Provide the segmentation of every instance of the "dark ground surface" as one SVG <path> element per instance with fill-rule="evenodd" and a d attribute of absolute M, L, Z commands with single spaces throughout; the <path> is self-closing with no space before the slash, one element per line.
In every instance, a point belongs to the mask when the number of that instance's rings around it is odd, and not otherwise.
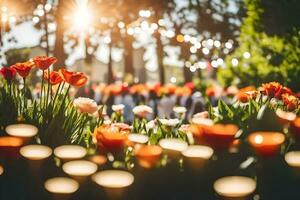
<path fill-rule="evenodd" d="M 126 190 L 122 198 L 125 200 L 214 200 L 222 199 L 213 192 L 213 182 L 220 177 L 232 175 L 242 175 L 252 177 L 257 179 L 257 189 L 254 195 L 249 199 L 262 200 L 300 200 L 300 176 L 296 176 L 284 161 L 283 157 L 278 155 L 271 158 L 258 158 L 258 162 L 249 166 L 247 169 L 240 169 L 239 166 L 249 155 L 243 155 L 240 153 L 226 153 L 217 153 L 217 158 L 208 162 L 204 168 L 197 170 L 192 170 L 186 165 L 180 168 L 178 162 L 169 163 L 166 167 L 147 170 L 141 168 L 137 166 L 131 171 L 135 177 L 134 184 Z M 63 173 L 62 169 L 56 166 L 52 157 L 47 160 L 37 169 L 33 169 L 29 162 L 23 158 L 11 156 L 9 159 L 0 157 L 0 164 L 4 166 L 5 172 L 0 177 L 0 200 L 47 200 L 54 199 L 52 195 L 46 191 L 43 186 L 44 182 L 49 178 L 60 176 L 68 176 Z M 85 182 L 81 183 L 78 191 L 72 195 L 69 199 L 76 200 L 103 200 L 108 199 L 103 189 L 94 183 L 88 178 Z M 99 170 L 107 169 L 111 169 L 111 164 L 107 163 L 99 168 Z"/>

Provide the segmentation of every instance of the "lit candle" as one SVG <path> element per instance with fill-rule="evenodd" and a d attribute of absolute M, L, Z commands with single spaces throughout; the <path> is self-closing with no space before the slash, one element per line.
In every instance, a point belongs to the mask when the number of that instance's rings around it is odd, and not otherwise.
<path fill-rule="evenodd" d="M 188 146 L 188 144 L 186 142 L 179 139 L 172 138 L 169 138 L 165 139 L 161 139 L 159 142 L 159 144 L 164 150 L 170 158 L 174 158 L 174 159 L 179 157 L 182 151 L 186 149 Z"/>
<path fill-rule="evenodd" d="M 254 192 L 256 188 L 256 184 L 255 180 L 252 179 L 247 177 L 241 176 L 232 176 L 228 177 L 225 177 L 221 178 L 216 181 L 215 182 L 213 187 L 217 194 L 221 196 L 225 199 L 230 200 L 238 199 L 241 200 L 246 199 Z"/>
<path fill-rule="evenodd" d="M 300 140 L 300 117 L 298 117 L 289 125 L 291 125 L 290 128 L 291 131 L 297 140 Z"/>
<path fill-rule="evenodd" d="M 130 173 L 125 171 L 117 170 L 104 170 L 106 171 L 99 172 L 92 176 L 92 180 L 99 185 L 103 187 L 106 191 L 106 192 L 110 199 L 122 199 L 123 193 L 125 188 L 129 187 L 134 181 L 134 176 Z"/>
<path fill-rule="evenodd" d="M 251 134 L 250 134 L 248 138 L 250 144 L 256 151 L 258 153 L 263 156 L 274 155 L 279 150 L 281 145 L 285 140 L 285 138 L 283 134 L 278 132 L 255 132 Z"/>
<path fill-rule="evenodd" d="M 83 158 L 86 154 L 87 153 L 86 149 L 78 145 L 61 145 L 63 146 L 56 147 L 54 150 L 54 155 L 59 158 L 65 160 L 72 160 L 79 159 Z"/>
<path fill-rule="evenodd" d="M 0 165 L 0 176 L 4 173 L 4 169 L 3 166 Z"/>
<path fill-rule="evenodd" d="M 30 138 L 36 135 L 38 131 L 37 127 L 34 126 L 29 124 L 14 124 L 6 127 L 6 129 L 5 129 L 8 135 L 23 138 Z"/>
<path fill-rule="evenodd" d="M 295 120 L 296 118 L 296 114 L 292 112 L 286 112 L 280 109 L 277 109 L 276 114 L 278 118 L 278 119 L 281 124 L 286 126 L 287 125 L 291 122 Z"/>
<path fill-rule="evenodd" d="M 150 168 L 156 165 L 156 163 L 160 160 L 162 153 L 162 149 L 160 146 L 152 145 L 142 145 L 135 149 L 135 154 L 138 160 L 138 162 L 142 167 L 146 168 Z"/>
<path fill-rule="evenodd" d="M 106 163 L 107 162 L 107 158 L 105 156 L 101 155 L 92 155 L 94 156 L 90 156 L 88 159 L 94 163 L 96 163 L 98 165 L 102 165 Z"/>
<path fill-rule="evenodd" d="M 215 125 L 207 126 L 202 126 L 203 133 L 203 137 L 206 143 L 207 143 L 217 149 L 225 149 L 229 148 L 231 144 L 232 144 L 239 129 L 236 125 L 232 124 L 213 124 Z"/>
<path fill-rule="evenodd" d="M 29 145 L 22 147 L 20 150 L 20 154 L 24 157 L 30 160 L 42 160 L 48 158 L 52 153 L 52 149 L 46 146 L 42 145 Z"/>
<path fill-rule="evenodd" d="M 149 138 L 147 135 L 137 134 L 129 134 L 128 136 L 128 140 L 133 143 L 136 144 L 144 144 L 148 142 Z"/>
<path fill-rule="evenodd" d="M 296 168 L 300 169 L 300 151 L 293 151 L 286 153 L 285 158 L 285 160 L 290 167 Z"/>
<path fill-rule="evenodd" d="M 79 187 L 79 183 L 74 180 L 70 178 L 60 177 L 56 177 L 54 178 L 48 179 L 44 184 L 45 189 L 51 193 L 58 194 L 71 194 L 77 191 Z"/>
<path fill-rule="evenodd" d="M 82 160 L 78 160 L 76 161 L 70 161 L 65 163 L 62 167 L 63 171 L 68 174 L 75 177 L 84 177 L 89 176 L 93 174 L 97 171 L 98 167 L 95 163 L 88 161 Z"/>
<path fill-rule="evenodd" d="M 19 154 L 19 148 L 24 144 L 24 140 L 20 139 L 22 138 L 7 136 L 3 136 L 5 137 L 0 137 L 0 156 L 7 157 L 17 157 Z"/>
<path fill-rule="evenodd" d="M 182 156 L 183 154 L 184 158 L 189 164 L 192 168 L 200 168 L 206 161 L 210 159 L 213 154 L 213 149 L 207 146 L 195 145 L 190 145 L 183 151 L 182 152 Z"/>

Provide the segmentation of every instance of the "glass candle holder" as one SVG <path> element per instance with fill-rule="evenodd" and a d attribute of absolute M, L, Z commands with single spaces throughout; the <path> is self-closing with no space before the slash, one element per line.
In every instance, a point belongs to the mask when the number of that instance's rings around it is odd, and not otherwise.
<path fill-rule="evenodd" d="M 56 147 L 54 150 L 54 155 L 59 158 L 63 160 L 64 161 L 69 161 L 84 158 L 87 152 L 87 150 L 85 148 L 78 145 L 61 145 L 63 146 Z"/>
<path fill-rule="evenodd" d="M 195 169 L 201 169 L 201 168 L 206 162 L 208 160 L 211 158 L 214 152 L 214 151 L 211 147 L 199 145 L 190 145 L 183 151 L 182 152 L 183 157 L 184 155 L 184 159 L 188 165 Z"/>
<path fill-rule="evenodd" d="M 264 156 L 270 156 L 275 154 L 279 151 L 281 144 L 285 141 L 285 137 L 282 133 L 276 132 L 255 132 L 251 134 L 248 136 L 249 143 L 255 150 L 259 155 Z"/>
<path fill-rule="evenodd" d="M 166 139 L 162 139 L 159 141 L 159 145 L 163 148 L 164 152 L 171 158 L 174 159 L 178 159 L 180 156 L 182 151 L 184 151 L 188 146 L 188 144 L 186 142 L 179 139 L 172 138 L 168 138 Z"/>
<path fill-rule="evenodd" d="M 219 179 L 215 181 L 213 186 L 215 191 L 219 195 L 225 200 L 244 200 L 246 199 L 255 191 L 256 187 L 256 181 L 251 178 L 246 177 L 242 176 L 231 176 L 227 177 L 224 177 Z"/>

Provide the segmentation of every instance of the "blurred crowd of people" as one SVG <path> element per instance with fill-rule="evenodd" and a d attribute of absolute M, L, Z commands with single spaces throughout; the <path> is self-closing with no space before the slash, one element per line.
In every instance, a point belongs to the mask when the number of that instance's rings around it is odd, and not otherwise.
<path fill-rule="evenodd" d="M 75 97 L 85 97 L 93 99 L 97 102 L 98 105 L 105 105 L 107 109 L 106 112 L 110 116 L 113 111 L 112 109 L 112 105 L 122 104 L 125 106 L 124 113 L 125 122 L 131 123 L 133 121 L 134 117 L 132 110 L 136 105 L 149 105 L 153 110 L 153 117 L 166 118 L 172 118 L 176 117 L 176 113 L 173 110 L 175 106 L 180 106 L 186 108 L 185 120 L 188 120 L 195 114 L 206 110 L 205 95 L 209 95 L 209 99 L 212 104 L 216 104 L 219 95 L 215 93 L 222 92 L 215 89 L 213 93 L 209 88 L 204 95 L 199 91 L 197 91 L 194 84 L 191 82 L 181 86 L 176 86 L 172 84 L 163 85 L 157 84 L 137 84 L 130 86 L 125 83 L 119 83 L 107 85 L 102 83 L 96 84 L 91 84 L 74 91 L 71 95 Z"/>

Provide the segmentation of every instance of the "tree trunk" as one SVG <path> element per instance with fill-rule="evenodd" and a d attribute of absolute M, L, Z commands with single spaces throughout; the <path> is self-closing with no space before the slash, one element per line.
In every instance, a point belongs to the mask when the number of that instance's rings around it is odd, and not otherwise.
<path fill-rule="evenodd" d="M 124 70 L 125 74 L 132 74 L 134 76 L 133 59 L 133 45 L 132 47 L 133 40 L 132 36 L 128 35 L 126 35 L 124 39 L 124 54 L 125 68 Z"/>
<path fill-rule="evenodd" d="M 46 47 L 46 55 L 49 56 L 50 51 L 49 40 L 49 36 L 48 25 L 47 12 L 45 8 L 45 6 L 47 2 L 47 0 L 44 0 L 43 6 L 44 16 L 43 20 L 45 28 L 44 26 L 45 33 Z"/>
<path fill-rule="evenodd" d="M 184 66 L 183 65 L 183 69 L 184 81 L 185 83 L 190 82 L 191 82 L 193 78 L 193 74 L 188 67 Z"/>
<path fill-rule="evenodd" d="M 157 58 L 159 72 L 159 76 L 160 82 L 161 84 L 165 84 L 165 71 L 163 63 L 163 59 L 164 55 L 163 46 L 160 36 L 160 35 L 157 31 L 155 35 L 156 40 L 156 44 Z"/>
<path fill-rule="evenodd" d="M 64 10 L 63 0 L 58 0 L 58 4 L 57 9 L 55 16 L 56 21 L 57 25 L 55 35 L 55 42 L 54 55 L 58 60 L 58 61 L 54 66 L 54 70 L 56 70 L 61 67 L 65 65 L 66 53 L 65 55 L 64 47 L 64 43 L 63 39 L 64 35 L 65 23 L 63 18 Z"/>
<path fill-rule="evenodd" d="M 107 79 L 107 84 L 110 84 L 114 82 L 113 74 L 112 63 L 113 65 L 112 54 L 112 40 L 109 44 L 109 60 L 108 64 Z"/>

